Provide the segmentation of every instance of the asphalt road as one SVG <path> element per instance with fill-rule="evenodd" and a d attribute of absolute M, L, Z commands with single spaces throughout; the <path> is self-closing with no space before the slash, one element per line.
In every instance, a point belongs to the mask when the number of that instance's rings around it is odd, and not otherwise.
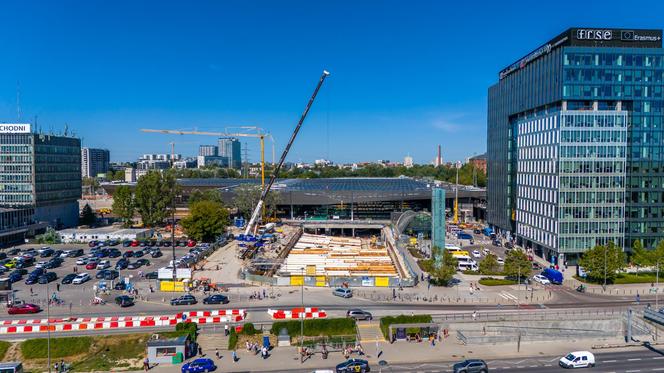
<path fill-rule="evenodd" d="M 664 370 L 664 352 L 644 348 L 635 351 L 595 353 L 596 367 L 581 370 L 585 372 L 618 373 L 660 372 Z M 538 372 L 545 373 L 566 371 L 557 364 L 561 356 L 549 356 L 545 357 L 492 360 L 486 361 L 490 371 L 521 372 Z M 383 366 L 371 366 L 371 372 L 412 372 L 433 373 L 452 372 L 452 366 L 455 362 L 440 362 L 400 364 L 387 364 Z M 311 372 L 311 368 L 307 370 L 292 370 L 288 371 L 298 373 Z"/>

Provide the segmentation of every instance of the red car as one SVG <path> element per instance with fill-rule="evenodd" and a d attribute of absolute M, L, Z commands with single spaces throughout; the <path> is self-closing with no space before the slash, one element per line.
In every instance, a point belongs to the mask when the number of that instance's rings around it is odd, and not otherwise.
<path fill-rule="evenodd" d="M 197 243 L 195 240 L 188 240 L 187 245 L 187 247 L 195 247 Z"/>
<path fill-rule="evenodd" d="M 92 270 L 97 268 L 98 261 L 92 261 L 87 264 L 86 264 L 85 268 L 89 270 Z"/>
<path fill-rule="evenodd" d="M 134 241 L 131 242 L 130 246 L 133 247 L 138 247 L 140 243 L 139 242 L 134 240 Z"/>
<path fill-rule="evenodd" d="M 37 313 L 41 311 L 41 309 L 38 305 L 30 304 L 20 304 L 18 305 L 12 306 L 8 309 L 8 313 L 11 314 L 30 314 Z"/>

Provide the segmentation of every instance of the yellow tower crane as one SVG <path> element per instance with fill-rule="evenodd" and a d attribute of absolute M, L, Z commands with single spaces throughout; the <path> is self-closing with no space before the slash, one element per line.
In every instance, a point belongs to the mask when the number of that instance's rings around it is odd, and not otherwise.
<path fill-rule="evenodd" d="M 265 159 L 264 155 L 265 149 L 264 142 L 266 137 L 272 141 L 273 151 L 273 165 L 274 163 L 274 140 L 271 134 L 258 127 L 233 127 L 236 128 L 241 128 L 241 129 L 254 131 L 254 133 L 248 133 L 244 132 L 236 133 L 220 132 L 198 131 L 173 130 L 157 129 L 141 129 L 142 132 L 181 135 L 199 135 L 221 137 L 251 137 L 260 139 L 261 157 L 261 192 L 265 187 Z"/>

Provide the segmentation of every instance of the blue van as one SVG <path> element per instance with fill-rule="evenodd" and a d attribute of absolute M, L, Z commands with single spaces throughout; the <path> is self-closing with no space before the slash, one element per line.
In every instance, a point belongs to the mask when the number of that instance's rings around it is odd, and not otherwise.
<path fill-rule="evenodd" d="M 556 284 L 561 285 L 563 282 L 563 275 L 561 272 L 551 268 L 546 268 L 542 273 L 542 275 L 548 279 L 552 284 Z"/>

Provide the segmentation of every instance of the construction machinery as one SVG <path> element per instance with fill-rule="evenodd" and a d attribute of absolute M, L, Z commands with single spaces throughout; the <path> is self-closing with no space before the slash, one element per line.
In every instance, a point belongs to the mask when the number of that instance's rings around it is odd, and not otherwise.
<path fill-rule="evenodd" d="M 328 71 L 324 70 L 315 89 L 302 114 L 299 121 L 292 134 L 279 160 L 279 161 L 273 169 L 272 174 L 268 183 L 265 188 L 263 188 L 261 196 L 245 229 L 245 235 L 252 233 L 257 223 L 258 217 L 261 212 L 267 195 L 276 179 L 288 153 L 303 123 L 307 116 L 318 93 L 318 92 L 329 73 Z"/>
<path fill-rule="evenodd" d="M 255 133 L 251 133 L 241 132 L 237 133 L 219 132 L 197 131 L 176 130 L 154 129 L 141 129 L 142 132 L 167 134 L 186 135 L 200 135 L 220 137 L 251 137 L 260 139 L 261 157 L 261 186 L 263 191 L 265 184 L 265 162 L 264 151 L 265 147 L 264 144 L 265 138 L 270 138 L 273 146 L 273 155 L 274 153 L 274 140 L 271 134 L 258 127 L 252 127 L 247 126 L 243 127 L 235 127 L 243 129 L 255 131 Z"/>

